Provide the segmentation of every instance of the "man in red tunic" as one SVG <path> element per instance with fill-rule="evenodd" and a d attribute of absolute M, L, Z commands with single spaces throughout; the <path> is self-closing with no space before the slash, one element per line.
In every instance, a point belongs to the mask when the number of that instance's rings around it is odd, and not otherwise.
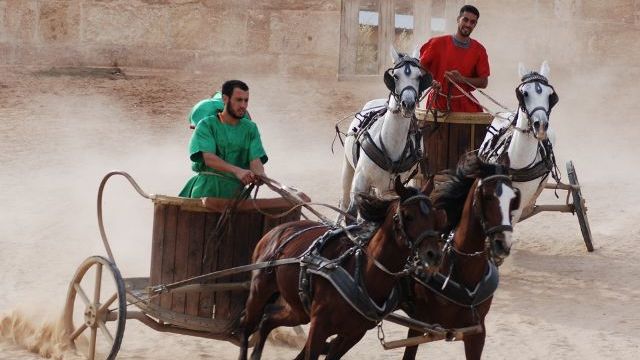
<path fill-rule="evenodd" d="M 490 71 L 487 53 L 484 47 L 476 40 L 469 38 L 477 23 L 480 13 L 476 7 L 469 5 L 464 5 L 460 10 L 457 20 L 457 32 L 453 35 L 445 35 L 432 38 L 421 47 L 420 54 L 420 61 L 423 67 L 432 73 L 434 80 L 433 87 L 427 100 L 428 105 L 435 95 L 434 106 L 437 110 L 461 112 L 482 112 L 482 108 L 467 97 L 445 78 L 445 74 L 451 78 L 469 94 L 475 89 L 464 82 L 469 83 L 477 88 L 486 88 Z"/>

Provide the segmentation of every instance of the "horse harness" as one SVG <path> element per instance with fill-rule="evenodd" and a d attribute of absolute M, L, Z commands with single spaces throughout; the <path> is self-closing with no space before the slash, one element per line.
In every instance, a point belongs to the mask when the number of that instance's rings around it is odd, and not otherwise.
<path fill-rule="evenodd" d="M 433 79 L 430 73 L 426 71 L 418 59 L 412 57 L 404 54 L 400 54 L 400 59 L 394 66 L 386 70 L 383 77 L 384 82 L 386 86 L 390 91 L 392 96 L 396 99 L 397 103 L 400 103 L 400 99 L 405 91 L 410 89 L 416 91 L 416 101 L 424 91 L 431 86 Z M 396 92 L 396 86 L 395 79 L 393 75 L 393 71 L 400 68 L 404 68 L 405 75 L 410 75 L 412 66 L 418 68 L 421 72 L 420 83 L 419 81 L 418 90 L 409 85 L 403 88 L 400 92 Z"/>
<path fill-rule="evenodd" d="M 352 129 L 352 133 L 356 139 L 352 148 L 352 153 L 355 167 L 358 162 L 361 149 L 377 166 L 393 175 L 403 173 L 412 169 L 422 158 L 422 151 L 420 145 L 420 141 L 422 137 L 421 131 L 417 127 L 416 119 L 412 117 L 410 129 L 408 133 L 405 147 L 400 157 L 397 161 L 393 161 L 389 156 L 381 136 L 377 136 L 381 147 L 378 147 L 368 131 L 374 123 L 388 111 L 386 107 L 378 111 L 372 111 L 362 116 L 360 127 Z"/>
<path fill-rule="evenodd" d="M 548 138 L 543 140 L 538 140 L 538 153 L 540 156 L 540 161 L 536 162 L 537 155 L 532 162 L 523 168 L 518 169 L 508 168 L 508 174 L 514 182 L 526 182 L 541 178 L 541 184 L 551 171 L 553 179 L 559 182 L 560 180 L 559 170 L 558 170 L 552 144 Z M 483 160 L 487 161 L 500 163 L 500 160 L 507 155 L 509 147 L 513 137 L 514 131 L 519 130 L 516 127 L 517 117 L 516 113 L 509 126 L 499 129 L 492 126 L 488 127 L 487 131 L 493 135 L 492 139 L 483 147 L 479 149 L 479 153 Z M 526 132 L 531 132 L 531 122 Z"/>
<path fill-rule="evenodd" d="M 369 295 L 364 282 L 363 269 L 368 255 L 365 249 L 368 243 L 381 226 L 372 222 L 362 222 L 362 223 L 344 228 L 335 228 L 328 231 L 313 242 L 300 259 L 300 269 L 298 293 L 305 310 L 309 315 L 313 296 L 312 275 L 320 276 L 330 282 L 351 307 L 367 319 L 378 324 L 387 315 L 396 309 L 400 299 L 398 286 L 394 286 L 388 297 L 380 307 Z M 427 238 L 441 235 L 433 230 L 426 230 L 412 241 L 405 232 L 403 218 L 398 205 L 398 209 L 394 215 L 394 232 L 396 237 L 401 237 L 412 252 Z M 329 242 L 344 235 L 346 236 L 355 244 L 335 259 L 328 259 L 321 254 Z M 371 259 L 378 268 L 391 276 L 400 277 L 406 276 L 413 268 L 408 260 L 404 270 L 394 273 L 387 269 L 375 259 Z M 353 256 L 355 260 L 354 272 L 353 276 L 341 265 Z M 424 195 L 417 195 L 404 200 L 403 204 L 413 201 L 421 201 L 428 198 Z"/>
<path fill-rule="evenodd" d="M 532 72 L 521 77 L 521 83 L 516 87 L 515 91 L 518 101 L 518 105 L 527 115 L 530 121 L 533 114 L 537 111 L 543 111 L 549 118 L 552 108 L 556 105 L 559 100 L 559 98 L 552 85 L 550 85 L 547 78 L 537 72 Z M 523 94 L 520 90 L 522 86 L 529 83 L 534 83 L 535 85 L 536 92 L 541 93 L 541 83 L 554 91 L 549 95 L 549 108 L 547 109 L 539 106 L 530 111 L 526 107 Z M 517 113 L 516 118 L 514 121 L 517 121 Z"/>
<path fill-rule="evenodd" d="M 473 257 L 487 255 L 488 243 L 484 250 L 471 253 L 466 253 L 456 249 L 453 243 L 456 231 L 452 230 L 448 235 L 444 250 L 450 261 L 449 271 L 447 277 L 439 272 L 428 274 L 423 272 L 414 274 L 412 278 L 418 283 L 427 288 L 437 295 L 456 305 L 471 309 L 475 314 L 475 308 L 492 297 L 498 287 L 499 281 L 499 273 L 496 263 L 488 256 L 486 270 L 484 275 L 476 285 L 471 289 L 451 278 L 455 266 L 459 257 Z M 489 227 L 478 203 L 475 199 L 481 198 L 478 194 L 480 188 L 490 180 L 504 181 L 510 184 L 512 180 L 508 175 L 497 174 L 481 179 L 476 187 L 474 195 L 473 208 L 474 213 L 480 220 L 484 235 L 487 239 L 497 232 L 514 230 L 512 225 L 500 225 Z"/>

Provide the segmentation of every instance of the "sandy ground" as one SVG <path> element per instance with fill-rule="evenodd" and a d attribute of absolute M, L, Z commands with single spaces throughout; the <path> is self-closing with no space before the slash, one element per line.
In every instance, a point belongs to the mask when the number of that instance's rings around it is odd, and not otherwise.
<path fill-rule="evenodd" d="M 126 76 L 110 76 L 108 72 L 13 68 L 0 68 L 0 274 L 0 359 L 78 358 L 56 341 L 55 322 L 61 315 L 68 284 L 77 266 L 89 255 L 105 255 L 96 225 L 95 198 L 100 180 L 111 169 L 129 171 L 147 192 L 172 195 L 177 193 L 191 174 L 185 151 L 190 134 L 185 115 L 194 103 L 210 94 L 224 79 L 208 74 L 163 73 L 126 69 Z M 636 99 L 624 89 L 638 89 L 629 74 L 595 73 L 583 79 L 578 71 L 554 75 L 552 63 L 552 82 L 560 95 L 560 103 L 554 111 L 551 124 L 559 139 L 556 151 L 561 169 L 566 160 L 574 160 L 587 202 L 596 252 L 587 254 L 575 215 L 544 213 L 518 225 L 514 250 L 501 269 L 501 283 L 487 319 L 488 334 L 484 354 L 487 359 L 635 359 L 640 351 L 636 335 L 640 330 L 639 275 L 640 205 L 638 160 L 631 149 L 640 132 Z M 337 203 L 342 148 L 332 155 L 333 122 L 358 110 L 366 100 L 386 94 L 381 79 L 345 82 L 330 79 L 277 78 L 265 76 L 248 78 L 251 89 L 250 111 L 258 123 L 269 155 L 268 174 L 284 183 L 298 187 L 318 202 Z M 152 206 L 122 181 L 113 181 L 107 188 L 105 218 L 116 260 L 125 277 L 148 276 Z M 156 332 L 134 321 L 128 321 L 119 359 L 236 358 L 238 348 L 227 343 Z M 490 92 L 512 107 L 517 76 L 514 67 L 495 69 Z M 401 351 L 383 351 L 373 330 L 344 358 L 399 359 Z M 464 357 L 463 344 L 440 342 L 420 347 L 419 357 L 444 359 Z M 267 345 L 265 359 L 292 358 L 299 350 Z M 400 339 L 406 330 L 385 323 L 387 338 Z M 538 203 L 557 202 L 551 193 L 545 193 Z"/>

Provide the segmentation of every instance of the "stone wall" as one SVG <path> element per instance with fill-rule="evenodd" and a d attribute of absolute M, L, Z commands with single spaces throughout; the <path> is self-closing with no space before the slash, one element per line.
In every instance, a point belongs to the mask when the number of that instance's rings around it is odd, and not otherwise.
<path fill-rule="evenodd" d="M 338 69 L 341 0 L 0 0 L 0 65 L 93 66 L 120 66 L 202 70 L 231 71 L 240 68 L 255 73 L 308 74 L 336 75 Z M 530 59 L 532 64 L 548 58 L 554 65 L 570 67 L 574 64 L 639 68 L 640 46 L 635 38 L 640 28 L 640 0 L 468 0 L 481 9 L 480 23 L 474 35 L 485 44 L 493 60 L 506 63 Z M 447 23 L 449 28 L 462 1 L 448 0 Z"/>
<path fill-rule="evenodd" d="M 91 66 L 120 66 L 202 70 L 235 71 L 240 67 L 250 72 L 274 72 L 286 74 L 315 73 L 336 74 L 339 46 L 340 0 L 87 0 L 0 0 L 0 65 Z"/>

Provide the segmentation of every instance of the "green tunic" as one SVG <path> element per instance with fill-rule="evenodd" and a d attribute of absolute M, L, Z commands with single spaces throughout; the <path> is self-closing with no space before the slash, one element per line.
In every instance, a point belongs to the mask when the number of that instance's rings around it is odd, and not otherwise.
<path fill-rule="evenodd" d="M 207 197 L 232 198 L 243 185 L 235 176 L 229 173 L 217 171 L 205 165 L 202 152 L 212 153 L 228 163 L 248 170 L 251 160 L 259 159 L 264 163 L 269 160 L 263 148 L 257 126 L 254 122 L 243 118 L 235 125 L 223 124 L 217 115 L 205 117 L 199 121 L 190 140 L 189 147 L 190 158 L 192 162 L 192 170 L 199 173 L 189 180 L 181 192 L 179 196 L 192 198 Z"/>
<path fill-rule="evenodd" d="M 202 100 L 193 107 L 189 115 L 189 119 L 191 128 L 195 128 L 202 119 L 209 116 L 215 115 L 220 112 L 224 111 L 224 103 L 222 99 L 222 95 L 220 92 L 216 92 L 212 98 Z M 246 112 L 243 118 L 251 120 L 248 112 Z"/>

